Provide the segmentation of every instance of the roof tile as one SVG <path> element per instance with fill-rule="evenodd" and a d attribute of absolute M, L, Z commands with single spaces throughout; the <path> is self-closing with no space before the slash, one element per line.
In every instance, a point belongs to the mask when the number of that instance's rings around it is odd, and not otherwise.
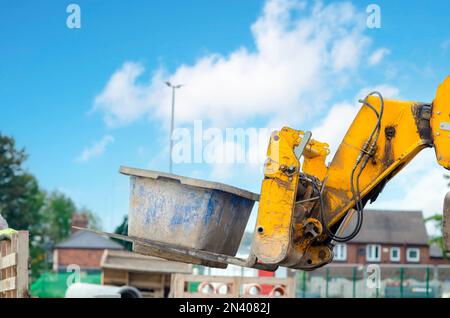
<path fill-rule="evenodd" d="M 75 248 L 98 249 L 123 249 L 123 246 L 116 242 L 112 240 L 96 234 L 88 231 L 79 230 L 66 240 L 62 242 L 55 245 L 55 248 Z"/>

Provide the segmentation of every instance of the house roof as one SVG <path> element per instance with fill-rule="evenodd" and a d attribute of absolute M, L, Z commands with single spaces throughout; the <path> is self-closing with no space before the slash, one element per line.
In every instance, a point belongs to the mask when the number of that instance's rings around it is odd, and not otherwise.
<path fill-rule="evenodd" d="M 190 264 L 168 261 L 164 259 L 151 256 L 143 255 L 127 251 L 120 251 L 106 250 L 103 255 L 101 263 L 102 269 L 111 269 L 147 273 L 184 273 L 188 274 L 192 273 L 192 267 Z"/>
<path fill-rule="evenodd" d="M 112 240 L 88 231 L 79 230 L 64 241 L 55 245 L 55 248 L 62 249 L 66 248 L 87 249 L 123 249 L 123 246 L 116 242 Z"/>
<path fill-rule="evenodd" d="M 420 245 L 428 245 L 428 237 L 422 213 L 421 211 L 407 211 L 385 210 L 364 210 L 363 224 L 359 234 L 349 243 L 374 243 L 397 244 Z M 354 228 L 356 223 L 356 214 L 354 214 L 349 225 L 344 233 L 348 236 Z"/>

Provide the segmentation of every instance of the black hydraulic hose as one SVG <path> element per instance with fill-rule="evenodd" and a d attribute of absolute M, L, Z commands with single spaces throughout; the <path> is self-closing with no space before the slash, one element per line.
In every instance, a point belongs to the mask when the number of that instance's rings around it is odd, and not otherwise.
<path fill-rule="evenodd" d="M 371 152 L 378 141 L 381 130 L 381 120 L 384 110 L 384 100 L 382 96 L 378 91 L 374 91 L 367 96 L 363 102 L 363 104 L 369 107 L 377 114 L 378 120 L 376 126 L 369 139 L 369 155 L 365 156 L 364 160 L 358 173 L 356 179 L 356 192 L 360 201 L 359 179 L 369 159 Z M 368 97 L 375 94 L 379 96 L 380 102 L 380 111 L 379 115 L 376 110 L 371 104 L 366 101 Z M 375 130 L 376 132 L 375 140 L 372 143 L 372 140 Z M 363 210 L 362 203 L 360 203 L 361 210 Z"/>
<path fill-rule="evenodd" d="M 384 100 L 381 94 L 376 91 L 374 91 L 366 96 L 364 100 L 360 102 L 374 111 L 377 117 L 377 122 L 368 139 L 365 143 L 361 152 L 356 161 L 351 173 L 350 181 L 350 185 L 357 213 L 357 224 L 353 232 L 347 236 L 343 237 L 335 234 L 329 229 L 324 218 L 322 192 L 318 188 L 317 184 L 313 182 L 314 187 L 319 191 L 320 207 L 320 215 L 324 230 L 331 239 L 338 242 L 346 242 L 354 238 L 359 232 L 363 223 L 363 204 L 360 196 L 359 181 L 361 175 L 369 159 L 371 151 L 378 141 L 381 130 L 381 121 L 384 110 Z M 376 94 L 380 100 L 380 113 L 367 101 L 368 97 Z M 356 170 L 363 157 L 364 159 L 356 177 L 356 190 L 354 182 Z M 372 143 L 372 139 L 376 133 L 375 139 Z"/>

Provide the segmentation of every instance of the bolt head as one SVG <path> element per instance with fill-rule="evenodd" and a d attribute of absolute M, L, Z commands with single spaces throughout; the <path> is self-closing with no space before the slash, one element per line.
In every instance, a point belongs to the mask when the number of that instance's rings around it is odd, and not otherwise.
<path fill-rule="evenodd" d="M 324 250 L 320 250 L 318 255 L 321 260 L 324 260 L 326 256 L 326 252 Z"/>

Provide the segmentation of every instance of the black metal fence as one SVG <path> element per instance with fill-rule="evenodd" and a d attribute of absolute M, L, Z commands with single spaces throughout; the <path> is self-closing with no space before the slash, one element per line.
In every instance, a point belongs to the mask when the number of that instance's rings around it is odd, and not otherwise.
<path fill-rule="evenodd" d="M 296 296 L 302 298 L 374 298 L 378 297 L 389 298 L 431 298 L 450 297 L 450 266 L 446 265 L 433 266 L 431 265 L 388 265 L 372 264 L 368 265 L 354 264 L 331 264 L 323 268 L 310 272 L 299 271 L 297 274 L 297 291 Z"/>

